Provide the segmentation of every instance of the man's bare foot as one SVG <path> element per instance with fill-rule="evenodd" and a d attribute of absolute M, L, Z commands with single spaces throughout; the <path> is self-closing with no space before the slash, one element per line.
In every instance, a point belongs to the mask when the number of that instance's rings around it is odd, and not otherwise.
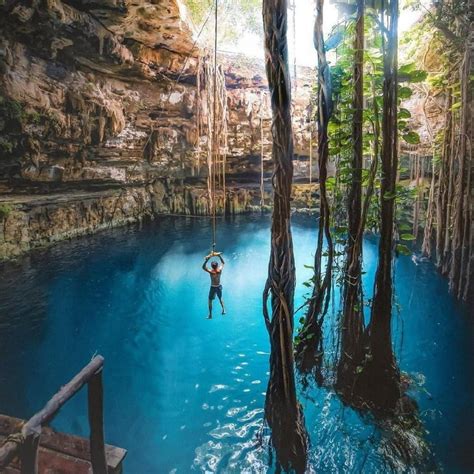
<path fill-rule="evenodd" d="M 225 315 L 226 313 L 225 309 L 222 310 L 222 315 Z"/>
<path fill-rule="evenodd" d="M 206 319 L 212 319 L 212 315 L 208 315 Z"/>

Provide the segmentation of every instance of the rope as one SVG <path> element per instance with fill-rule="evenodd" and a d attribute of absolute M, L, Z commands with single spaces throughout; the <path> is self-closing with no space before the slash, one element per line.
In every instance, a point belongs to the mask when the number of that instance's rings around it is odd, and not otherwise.
<path fill-rule="evenodd" d="M 211 15 L 212 11 L 212 6 L 211 6 L 205 19 L 191 48 L 187 54 L 184 62 L 179 74 L 175 80 L 169 79 L 171 83 L 172 82 L 179 84 L 183 74 L 187 66 L 189 60 L 196 47 L 202 33 Z M 109 222 L 109 226 L 111 229 L 115 215 L 118 205 L 119 201 L 127 189 L 128 188 L 124 187 L 119 194 L 114 204 L 114 208 Z M 152 124 L 150 133 L 147 138 L 145 144 L 142 149 L 142 158 L 151 139 L 153 135 L 154 129 L 153 124 Z M 128 174 L 132 177 L 137 168 L 140 162 L 138 159 Z M 170 86 L 168 97 L 166 102 L 169 102 L 173 91 Z M 161 109 L 161 114 L 163 113 L 165 105 L 163 101 Z M 145 187 L 146 186 L 152 183 L 153 179 L 145 183 Z"/>
<path fill-rule="evenodd" d="M 311 185 L 312 181 L 312 153 L 313 149 L 312 138 L 312 119 L 313 121 L 312 112 L 312 107 L 310 112 L 309 131 L 309 178 L 309 182 Z"/>
<path fill-rule="evenodd" d="M 217 112 L 216 108 L 217 96 L 217 45 L 218 23 L 218 0 L 215 1 L 214 16 L 215 23 L 214 28 L 214 55 L 213 88 L 213 120 L 212 139 L 211 172 L 210 181 L 211 179 L 211 197 L 210 202 L 212 218 L 212 238 L 211 247 L 212 251 L 215 251 L 216 245 L 216 205 L 215 201 L 216 179 L 216 163 L 218 156 L 216 144 L 216 118 Z"/>
<path fill-rule="evenodd" d="M 8 443 L 14 443 L 18 445 L 18 446 L 22 446 L 24 444 L 25 440 L 25 439 L 24 435 L 21 432 L 15 433 L 10 434 L 5 438 L 1 444 L 2 447 Z"/>
<path fill-rule="evenodd" d="M 260 96 L 260 131 L 261 149 L 260 172 L 260 192 L 261 196 L 260 203 L 262 210 L 264 206 L 264 142 L 263 119 L 264 94 L 265 92 L 261 91 Z"/>

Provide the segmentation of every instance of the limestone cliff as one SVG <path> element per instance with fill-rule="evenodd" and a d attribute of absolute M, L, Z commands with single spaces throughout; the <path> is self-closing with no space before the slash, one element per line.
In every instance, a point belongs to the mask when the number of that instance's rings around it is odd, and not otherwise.
<path fill-rule="evenodd" d="M 158 213 L 208 214 L 209 206 L 206 184 L 208 169 L 197 145 L 205 147 L 210 134 L 198 127 L 199 116 L 208 113 L 198 94 L 197 77 L 199 67 L 206 58 L 185 18 L 180 0 L 8 0 L 0 8 L 0 197 L 0 256 L 9 256 L 52 241 L 135 220 Z M 226 211 L 232 213 L 245 212 L 259 203 L 260 154 L 263 136 L 264 170 L 267 180 L 270 175 L 270 115 L 263 61 L 251 61 L 219 54 L 220 69 L 225 76 L 228 138 L 226 170 L 227 178 Z M 308 104 L 312 71 L 302 70 L 294 103 L 295 119 L 295 151 L 302 159 L 296 163 L 296 176 L 308 174 Z M 219 212 L 225 207 L 223 194 L 218 203 Z"/>

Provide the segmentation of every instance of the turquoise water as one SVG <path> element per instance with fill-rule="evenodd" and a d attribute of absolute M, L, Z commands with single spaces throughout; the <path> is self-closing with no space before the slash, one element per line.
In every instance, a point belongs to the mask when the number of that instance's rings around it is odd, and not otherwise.
<path fill-rule="evenodd" d="M 261 313 L 261 295 L 266 276 L 269 251 L 269 217 L 243 217 L 219 222 L 218 239 L 227 263 L 222 280 L 228 315 L 221 317 L 216 304 L 213 321 L 206 320 L 209 278 L 201 269 L 203 255 L 208 252 L 210 231 L 208 219 L 167 217 L 146 225 L 117 230 L 60 244 L 51 249 L 34 252 L 17 262 L 0 265 L 0 412 L 28 418 L 96 352 L 105 356 L 105 417 L 107 442 L 128 448 L 125 473 L 266 472 L 273 469 L 274 457 L 267 446 L 268 430 L 262 430 L 264 398 L 268 376 L 268 340 Z M 417 265 L 404 256 L 397 261 L 396 276 L 397 297 L 401 307 L 394 324 L 396 350 L 401 367 L 421 384 L 411 392 L 419 405 L 438 470 L 455 473 L 472 473 L 472 378 L 473 370 L 472 323 L 463 309 L 448 295 L 446 281 L 436 274 L 429 262 Z M 311 442 L 310 469 L 314 472 L 376 472 L 409 469 L 381 451 L 384 437 L 374 425 L 341 405 L 336 396 L 324 388 L 300 394 Z M 305 289 L 301 283 L 311 275 L 304 265 L 312 262 L 316 232 L 310 218 L 296 218 L 294 224 L 298 287 L 297 303 L 301 302 Z M 56 429 L 88 436 L 86 395 L 84 390 L 64 408 L 53 423 Z M 370 287 L 376 264 L 376 242 L 365 241 L 366 284 Z"/>

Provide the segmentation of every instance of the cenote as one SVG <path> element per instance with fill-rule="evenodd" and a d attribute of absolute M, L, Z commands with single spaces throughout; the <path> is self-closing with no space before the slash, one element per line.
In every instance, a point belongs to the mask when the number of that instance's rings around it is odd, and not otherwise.
<path fill-rule="evenodd" d="M 97 352 L 105 356 L 104 383 L 106 441 L 129 450 L 124 467 L 126 473 L 203 472 L 273 472 L 276 463 L 268 442 L 268 431 L 263 424 L 263 411 L 269 367 L 269 342 L 262 315 L 262 292 L 266 277 L 269 251 L 269 217 L 242 216 L 219 221 L 219 238 L 226 260 L 223 283 L 228 315 L 221 316 L 215 307 L 213 321 L 206 320 L 208 277 L 201 269 L 202 259 L 209 246 L 209 219 L 165 217 L 139 226 L 109 231 L 33 252 L 15 262 L 0 266 L 0 384 L 0 412 L 28 419 L 36 411 Z M 415 264 L 409 256 L 396 259 L 395 284 L 399 312 L 394 316 L 394 347 L 400 367 L 414 380 L 409 393 L 417 401 L 433 456 L 430 469 L 453 473 L 473 472 L 470 456 L 471 437 L 473 352 L 471 327 L 465 310 L 448 293 L 446 280 L 439 276 L 430 262 Z M 335 393 L 325 388 L 298 389 L 310 439 L 309 472 L 408 472 L 416 468 L 404 465 L 396 450 L 381 449 L 385 436 L 372 422 L 341 404 Z M 293 225 L 297 273 L 296 308 L 301 304 L 310 272 L 304 265 L 312 262 L 316 229 L 314 218 L 295 216 Z M 82 391 L 64 407 L 52 424 L 57 430 L 88 436 L 86 394 Z M 376 264 L 376 242 L 369 239 L 364 243 L 365 287 L 371 288 Z"/>

